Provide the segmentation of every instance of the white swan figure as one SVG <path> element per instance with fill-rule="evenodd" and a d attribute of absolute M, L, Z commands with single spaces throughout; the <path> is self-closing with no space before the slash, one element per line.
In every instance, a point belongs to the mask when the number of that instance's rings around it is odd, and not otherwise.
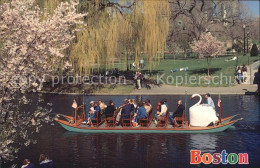
<path fill-rule="evenodd" d="M 196 106 L 200 105 L 200 104 L 202 100 L 202 99 L 201 95 L 197 94 L 194 94 L 190 97 L 192 98 L 196 97 L 196 96 L 200 98 L 199 102 L 198 102 L 191 107 Z"/>
<path fill-rule="evenodd" d="M 211 122 L 215 123 L 218 119 L 217 115 L 216 117 L 216 112 L 214 108 L 210 106 L 204 106 L 200 104 L 202 100 L 202 99 L 201 95 L 197 94 L 193 94 L 191 97 L 191 98 L 198 97 L 200 98 L 199 102 L 198 102 L 189 108 L 190 124 L 192 126 L 204 126 L 202 127 L 208 126 Z"/>

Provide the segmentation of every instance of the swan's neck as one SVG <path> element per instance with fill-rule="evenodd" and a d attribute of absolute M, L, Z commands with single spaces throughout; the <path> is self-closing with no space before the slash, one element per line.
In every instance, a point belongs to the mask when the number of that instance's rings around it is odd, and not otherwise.
<path fill-rule="evenodd" d="M 197 96 L 201 99 L 198 100 L 200 101 L 196 103 L 195 106 L 197 106 L 201 104 L 202 98 L 200 95 L 195 95 Z"/>

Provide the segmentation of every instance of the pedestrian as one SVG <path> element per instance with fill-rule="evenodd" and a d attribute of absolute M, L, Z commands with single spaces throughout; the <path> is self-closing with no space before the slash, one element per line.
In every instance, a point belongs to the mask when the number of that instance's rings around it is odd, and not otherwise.
<path fill-rule="evenodd" d="M 140 62 L 140 67 L 141 69 L 144 68 L 144 59 L 141 59 Z"/>
<path fill-rule="evenodd" d="M 140 90 L 141 88 L 141 77 L 142 77 L 140 72 L 138 70 L 137 74 L 137 78 L 136 76 L 137 80 L 137 89 Z"/>
<path fill-rule="evenodd" d="M 240 67 L 239 66 L 237 70 L 238 84 L 241 84 L 242 78 L 242 72 Z"/>
<path fill-rule="evenodd" d="M 49 156 L 45 154 L 41 154 L 39 160 L 39 164 L 40 162 L 39 168 L 54 168 L 54 162 L 51 160 L 50 160 Z"/>
<path fill-rule="evenodd" d="M 246 68 L 245 63 L 242 68 L 242 74 L 243 80 L 242 78 L 243 82 L 244 83 L 245 83 L 247 78 L 247 66 Z"/>
<path fill-rule="evenodd" d="M 141 75 L 139 71 L 136 71 L 134 78 L 136 82 L 136 88 L 140 90 L 141 88 Z"/>
<path fill-rule="evenodd" d="M 24 159 L 23 164 L 24 165 L 20 168 L 34 168 L 34 164 L 32 163 L 31 163 L 29 159 Z"/>

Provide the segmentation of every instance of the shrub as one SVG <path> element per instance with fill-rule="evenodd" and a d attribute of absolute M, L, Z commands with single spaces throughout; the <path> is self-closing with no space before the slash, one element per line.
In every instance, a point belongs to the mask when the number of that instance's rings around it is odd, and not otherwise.
<path fill-rule="evenodd" d="M 250 56 L 257 56 L 258 54 L 258 49 L 256 44 L 253 44 L 253 45 L 250 52 Z"/>

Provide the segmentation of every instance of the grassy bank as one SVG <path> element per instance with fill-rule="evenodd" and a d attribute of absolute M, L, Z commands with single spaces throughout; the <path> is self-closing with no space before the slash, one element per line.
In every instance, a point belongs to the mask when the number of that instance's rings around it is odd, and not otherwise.
<path fill-rule="evenodd" d="M 203 87 L 207 86 L 216 87 L 226 87 L 234 85 L 234 76 L 235 68 L 237 61 L 232 61 L 226 62 L 227 59 L 232 58 L 232 56 L 228 57 L 224 57 L 214 58 L 211 60 L 210 71 L 211 75 L 209 78 L 207 75 L 207 63 L 206 59 L 198 59 L 180 60 L 168 59 L 162 60 L 158 65 L 154 66 L 152 71 L 148 71 L 147 65 L 142 71 L 145 77 L 152 79 L 157 81 L 157 78 L 162 79 L 157 82 L 161 82 L 163 84 L 168 84 L 174 86 Z M 51 85 L 46 85 L 43 90 L 46 92 L 67 93 L 83 93 L 84 91 L 89 94 L 129 94 L 136 88 L 132 85 L 117 85 L 113 84 L 91 85 L 74 85 L 64 84 L 62 85 L 55 85 L 55 87 L 51 87 Z M 238 65 L 241 66 L 244 64 L 248 65 L 248 56 L 244 56 L 240 55 L 238 60 Z M 171 71 L 177 69 L 184 67 L 189 67 L 188 71 L 174 72 Z M 259 59 L 259 57 L 249 57 L 249 64 L 251 64 Z M 136 70 L 131 70 L 130 74 Z M 211 83 L 213 79 L 215 83 Z M 124 70 L 125 69 L 119 69 Z"/>
<path fill-rule="evenodd" d="M 235 67 L 238 61 L 232 61 L 226 62 L 227 59 L 232 58 L 232 56 L 226 57 L 212 58 L 210 65 L 210 77 L 207 77 L 207 63 L 206 59 L 178 60 L 170 59 L 162 60 L 158 65 L 153 68 L 153 71 L 150 72 L 146 69 L 143 70 L 143 73 L 149 74 L 149 78 L 156 79 L 163 79 L 158 81 L 162 82 L 162 81 L 166 84 L 182 86 L 196 86 L 194 87 L 201 86 L 232 86 L 234 81 Z M 239 55 L 238 64 L 240 67 L 244 64 L 248 65 L 248 56 Z M 171 71 L 179 68 L 188 67 L 188 71 L 174 72 Z M 249 64 L 251 64 L 259 59 L 259 57 L 249 57 Z"/>

